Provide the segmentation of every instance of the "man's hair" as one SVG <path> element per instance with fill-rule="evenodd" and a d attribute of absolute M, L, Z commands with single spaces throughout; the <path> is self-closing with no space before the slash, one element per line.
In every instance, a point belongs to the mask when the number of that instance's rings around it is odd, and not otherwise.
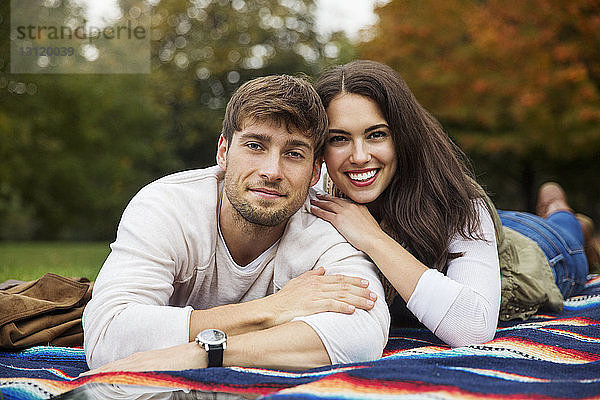
<path fill-rule="evenodd" d="M 328 126 L 326 113 L 319 96 L 310 83 L 303 78 L 286 75 L 271 75 L 250 80 L 236 90 L 227 105 L 221 134 L 230 144 L 235 131 L 240 131 L 246 126 L 258 121 L 272 121 L 284 124 L 289 132 L 294 129 L 313 141 L 316 158 L 322 154 L 325 141 L 328 134 L 327 128 Z"/>

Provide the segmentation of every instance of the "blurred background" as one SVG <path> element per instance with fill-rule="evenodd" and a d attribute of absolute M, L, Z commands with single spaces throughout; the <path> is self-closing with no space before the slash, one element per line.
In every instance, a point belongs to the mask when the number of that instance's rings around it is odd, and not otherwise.
<path fill-rule="evenodd" d="M 10 74 L 10 1 L 0 2 L 0 281 L 21 273 L 15 256 L 33 253 L 37 242 L 58 250 L 84 241 L 98 254 L 88 262 L 99 267 L 114 237 L 119 218 L 129 199 L 144 185 L 171 172 L 214 165 L 216 144 L 226 103 L 235 88 L 253 77 L 276 73 L 306 74 L 314 81 L 327 67 L 364 57 L 388 64 L 401 74 L 420 102 L 439 119 L 449 134 L 470 156 L 479 181 L 486 187 L 498 208 L 534 211 L 537 187 L 547 179 L 558 181 L 566 190 L 573 207 L 600 222 L 600 5 L 596 0 L 551 1 L 547 0 L 524 0 L 509 4 L 499 0 L 152 0 L 123 3 L 66 1 L 61 6 L 79 8 L 79 15 L 101 20 L 107 11 L 117 9 L 128 18 L 136 18 L 141 12 L 151 17 L 151 73 L 142 74 L 64 74 Z M 47 270 L 48 253 L 41 253 L 38 264 Z M 46 2 L 55 8 L 57 0 Z"/>

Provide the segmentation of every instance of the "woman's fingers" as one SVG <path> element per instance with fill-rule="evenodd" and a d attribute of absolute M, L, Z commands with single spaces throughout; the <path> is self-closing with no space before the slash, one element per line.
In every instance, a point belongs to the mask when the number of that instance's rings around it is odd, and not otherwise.
<path fill-rule="evenodd" d="M 338 202 L 333 201 L 333 197 L 332 199 L 311 199 L 310 202 L 313 205 L 325 210 L 330 211 L 336 213 L 338 213 L 343 210 L 343 208 L 344 204 L 336 203 Z"/>
<path fill-rule="evenodd" d="M 333 220 L 336 214 L 329 211 L 324 210 L 313 204 L 311 199 L 311 203 L 310 212 L 314 215 L 328 222 L 333 223 Z"/>
<path fill-rule="evenodd" d="M 368 287 L 369 281 L 363 278 L 344 275 L 338 274 L 332 275 L 325 275 L 320 279 L 323 283 L 330 284 L 334 284 L 342 286 L 352 286 L 364 288 Z"/>
<path fill-rule="evenodd" d="M 325 268 L 321 266 L 322 267 L 317 267 L 319 268 L 309 270 L 300 275 L 301 276 L 311 276 L 313 275 L 320 276 L 325 274 Z"/>
<path fill-rule="evenodd" d="M 291 280 L 278 292 L 271 297 L 270 303 L 274 314 L 273 325 L 277 325 L 287 322 L 295 317 L 309 315 L 328 311 L 349 314 L 353 313 L 356 309 L 370 310 L 374 305 L 378 295 L 368 289 L 369 281 L 364 278 L 341 275 L 324 275 L 325 269 L 320 267 L 312 271 L 308 271 Z"/>
<path fill-rule="evenodd" d="M 333 310 L 329 309 L 325 311 L 338 311 L 341 302 L 353 307 L 351 309 L 345 308 L 345 312 L 358 308 L 367 310 L 372 308 L 377 298 L 377 294 L 368 289 L 369 282 L 361 278 L 342 275 L 328 275 L 319 278 L 317 290 L 313 294 L 313 301 L 327 300 L 331 300 L 335 303 L 328 302 L 323 303 L 327 306 L 335 308 Z"/>

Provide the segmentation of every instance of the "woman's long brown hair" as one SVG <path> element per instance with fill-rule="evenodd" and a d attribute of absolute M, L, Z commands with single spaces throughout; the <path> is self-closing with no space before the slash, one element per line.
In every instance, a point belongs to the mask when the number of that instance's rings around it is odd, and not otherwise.
<path fill-rule="evenodd" d="M 414 256 L 427 266 L 445 273 L 447 262 L 463 254 L 448 252 L 449 243 L 454 236 L 459 235 L 465 238 L 482 239 L 479 216 L 474 200 L 484 196 L 483 191 L 473 178 L 466 155 L 446 134 L 437 120 L 420 105 L 402 78 L 390 67 L 373 61 L 359 60 L 327 70 L 314 85 L 326 109 L 334 98 L 340 93 L 351 93 L 364 96 L 376 102 L 390 127 L 398 161 L 396 173 L 389 185 L 375 202 L 382 228 Z"/>

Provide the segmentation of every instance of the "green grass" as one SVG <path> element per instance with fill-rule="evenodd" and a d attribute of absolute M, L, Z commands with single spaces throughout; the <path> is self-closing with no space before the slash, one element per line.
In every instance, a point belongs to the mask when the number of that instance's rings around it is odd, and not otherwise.
<path fill-rule="evenodd" d="M 49 272 L 64 276 L 77 277 L 84 277 L 94 280 L 110 250 L 107 243 L 96 242 L 90 243 L 68 242 L 0 242 L 0 283 L 10 279 L 15 279 L 27 281 L 36 279 Z"/>

